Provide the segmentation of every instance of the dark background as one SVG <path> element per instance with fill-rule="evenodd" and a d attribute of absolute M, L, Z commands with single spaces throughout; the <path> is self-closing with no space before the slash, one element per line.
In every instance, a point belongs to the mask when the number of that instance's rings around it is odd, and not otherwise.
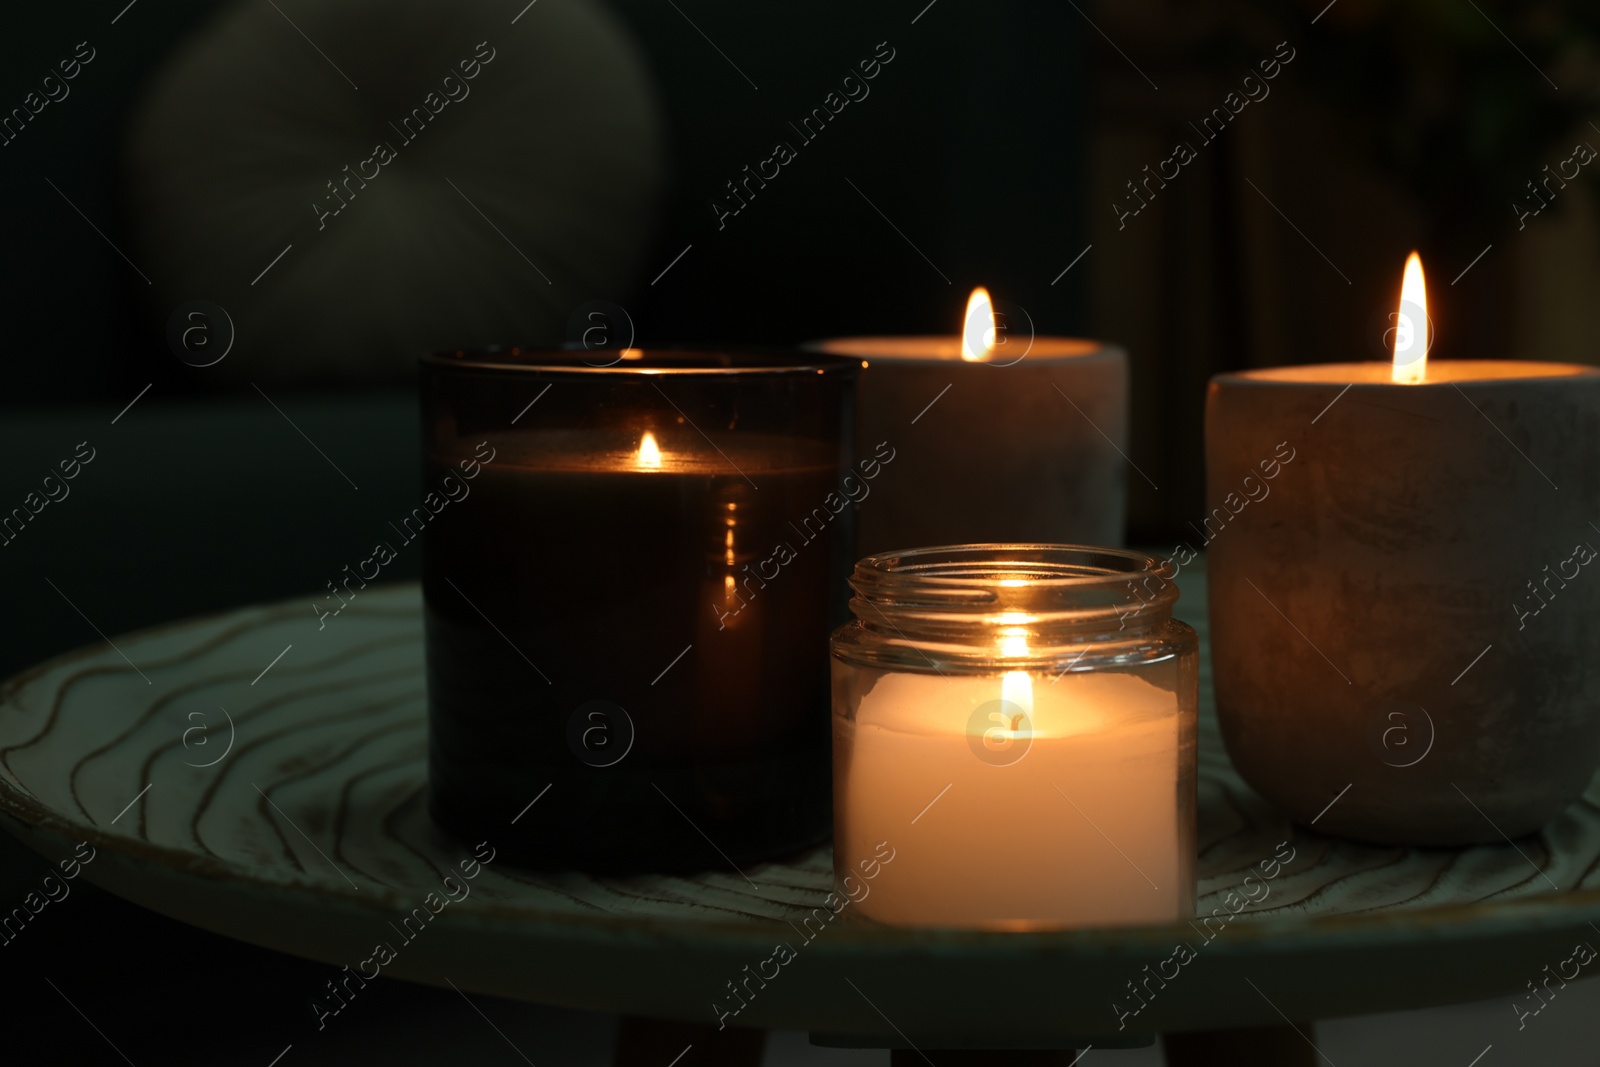
<path fill-rule="evenodd" d="M 1052 12 L 1014 0 L 974 9 L 948 4 L 909 26 L 902 11 L 840 2 L 810 3 L 772 32 L 772 17 L 732 3 L 694 8 L 695 23 L 715 26 L 717 45 L 758 75 L 755 91 L 671 5 L 629 0 L 612 5 L 633 30 L 658 84 L 666 117 L 671 172 L 647 269 L 632 292 L 615 294 L 638 324 L 640 343 L 743 342 L 782 344 L 857 332 L 954 332 L 971 286 L 982 283 L 1029 309 L 1043 332 L 1085 333 L 1085 291 L 1075 277 L 1051 288 L 1049 281 L 1083 246 L 1083 138 L 1087 121 L 1084 25 L 1069 6 Z M 216 390 L 219 374 L 191 373 L 174 359 L 163 334 L 167 313 L 191 298 L 230 303 L 222 290 L 241 286 L 221 279 L 213 293 L 168 292 L 149 285 L 48 185 L 52 180 L 110 239 L 139 262 L 124 228 L 118 189 L 123 124 L 150 72 L 222 4 L 191 2 L 137 5 L 112 26 L 81 8 L 38 7 L 17 11 L 0 46 L 5 101 L 20 100 L 77 41 L 88 38 L 98 53 L 61 104 L 51 104 L 0 156 L 0 188 L 9 204 L 3 300 L 15 359 L 1 401 L 8 406 L 126 397 L 154 377 L 169 394 Z M 851 105 L 809 146 L 788 130 L 884 39 L 897 51 L 862 102 Z M 779 137 L 797 145 L 800 157 L 762 192 L 760 205 L 718 227 L 709 204 L 742 169 L 766 157 Z M 848 184 L 853 181 L 949 278 L 948 284 Z M 655 288 L 647 282 L 691 242 L 696 248 Z M 362 301 L 359 279 L 329 300 Z M 504 340 L 550 343 L 556 336 Z"/>

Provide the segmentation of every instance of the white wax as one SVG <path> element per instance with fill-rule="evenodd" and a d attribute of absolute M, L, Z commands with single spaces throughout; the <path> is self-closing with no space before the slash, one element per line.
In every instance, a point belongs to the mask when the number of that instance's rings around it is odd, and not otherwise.
<path fill-rule="evenodd" d="M 891 924 L 1019 929 L 1173 921 L 1193 914 L 1192 834 L 1180 823 L 1191 810 L 1178 796 L 1182 738 L 1177 695 L 1130 673 L 1095 672 L 1032 675 L 1020 688 L 1018 675 L 963 676 L 913 673 L 882 674 L 860 698 L 855 723 L 835 717 L 836 841 L 840 869 L 853 867 L 886 840 L 896 857 L 856 907 L 861 917 Z M 972 721 L 974 709 L 1003 697 L 1023 705 L 1031 688 L 1032 716 L 1014 735 L 993 734 L 983 757 L 974 752 L 968 731 L 981 735 L 992 724 Z M 1156 664 L 1141 669 L 1171 676 L 1177 667 Z M 1008 742 L 1029 747 L 1014 763 Z"/>

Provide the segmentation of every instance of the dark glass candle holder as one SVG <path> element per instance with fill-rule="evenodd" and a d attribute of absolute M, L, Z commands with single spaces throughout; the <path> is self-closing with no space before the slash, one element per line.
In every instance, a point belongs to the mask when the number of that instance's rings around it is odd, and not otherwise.
<path fill-rule="evenodd" d="M 817 355 L 626 349 L 618 352 L 509 350 L 427 356 L 421 365 L 425 491 L 443 502 L 428 522 L 423 556 L 429 699 L 431 812 L 441 827 L 468 838 L 486 838 L 522 866 L 615 873 L 688 870 L 757 862 L 821 841 L 831 828 L 828 633 L 846 617 L 847 577 L 854 558 L 854 513 L 839 488 L 853 456 L 854 385 L 860 361 Z"/>

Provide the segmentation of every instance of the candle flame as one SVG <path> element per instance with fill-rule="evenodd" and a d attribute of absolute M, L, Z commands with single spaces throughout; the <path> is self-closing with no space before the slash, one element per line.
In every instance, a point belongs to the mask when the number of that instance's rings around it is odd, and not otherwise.
<path fill-rule="evenodd" d="M 961 341 L 961 359 L 969 361 L 985 361 L 991 357 L 996 343 L 996 327 L 992 300 L 986 289 L 980 286 L 973 290 L 968 302 L 963 322 Z"/>
<path fill-rule="evenodd" d="M 662 465 L 662 457 L 654 435 L 650 432 L 645 432 L 640 443 L 636 461 L 637 466 L 642 469 L 660 469 Z"/>
<path fill-rule="evenodd" d="M 1404 270 L 1399 310 L 1396 322 L 1392 374 L 1392 381 L 1396 383 L 1415 384 L 1425 381 L 1427 357 L 1430 342 L 1424 274 L 1419 254 L 1413 251 L 1407 259 Z"/>
<path fill-rule="evenodd" d="M 1011 712 L 1012 718 L 1009 728 L 1014 733 L 1027 728 L 1033 713 L 1033 693 L 1030 673 L 1023 671 L 1012 671 L 1006 673 L 1002 680 L 1001 699 L 1014 706 L 1018 710 Z"/>

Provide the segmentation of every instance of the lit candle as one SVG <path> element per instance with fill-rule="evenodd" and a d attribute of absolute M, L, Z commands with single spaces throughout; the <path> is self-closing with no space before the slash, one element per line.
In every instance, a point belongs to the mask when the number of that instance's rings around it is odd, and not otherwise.
<path fill-rule="evenodd" d="M 1197 654 L 1193 630 L 1169 618 L 1176 591 L 1152 559 L 1114 550 L 996 545 L 920 550 L 865 559 L 856 566 L 854 621 L 834 636 L 835 864 L 844 894 L 856 897 L 844 881 L 885 842 L 895 850 L 894 864 L 854 906 L 859 917 L 889 924 L 1021 929 L 1172 921 L 1192 914 L 1194 899 L 1194 728 Z"/>
<path fill-rule="evenodd" d="M 853 337 L 817 342 L 815 350 L 865 359 L 858 404 L 859 441 L 867 447 L 886 440 L 897 446 L 896 467 L 861 505 L 861 549 L 869 553 L 920 545 L 1010 541 L 1120 545 L 1123 541 L 1127 466 L 1127 359 L 1122 349 L 1091 340 L 1033 335 L 1025 312 L 997 317 L 989 293 L 980 287 L 970 297 L 961 332 L 945 336 Z"/>
<path fill-rule="evenodd" d="M 1533 832 L 1577 798 L 1592 777 L 1600 750 L 1600 672 L 1594 660 L 1600 576 L 1588 573 L 1600 517 L 1600 371 L 1544 361 L 1433 361 L 1421 262 L 1413 253 L 1405 271 L 1391 362 L 1286 367 L 1221 375 L 1212 380 L 1207 407 L 1208 512 L 1193 528 L 1209 549 L 1212 650 L 1219 718 L 1234 765 L 1260 793 L 1317 830 L 1382 842 L 1456 845 Z"/>
<path fill-rule="evenodd" d="M 640 353 L 605 369 L 585 365 L 578 354 L 542 352 L 516 356 L 439 357 L 425 362 L 426 489 L 481 462 L 467 494 L 427 521 L 423 572 L 429 669 L 432 811 L 446 829 L 488 837 L 524 865 L 602 871 L 679 870 L 755 862 L 820 840 L 828 828 L 827 678 L 817 648 L 843 614 L 844 577 L 853 540 L 852 512 L 823 506 L 838 490 L 848 443 L 848 393 L 859 363 L 804 356 L 783 364 L 716 353 Z M 538 795 L 537 816 L 517 818 Z"/>

